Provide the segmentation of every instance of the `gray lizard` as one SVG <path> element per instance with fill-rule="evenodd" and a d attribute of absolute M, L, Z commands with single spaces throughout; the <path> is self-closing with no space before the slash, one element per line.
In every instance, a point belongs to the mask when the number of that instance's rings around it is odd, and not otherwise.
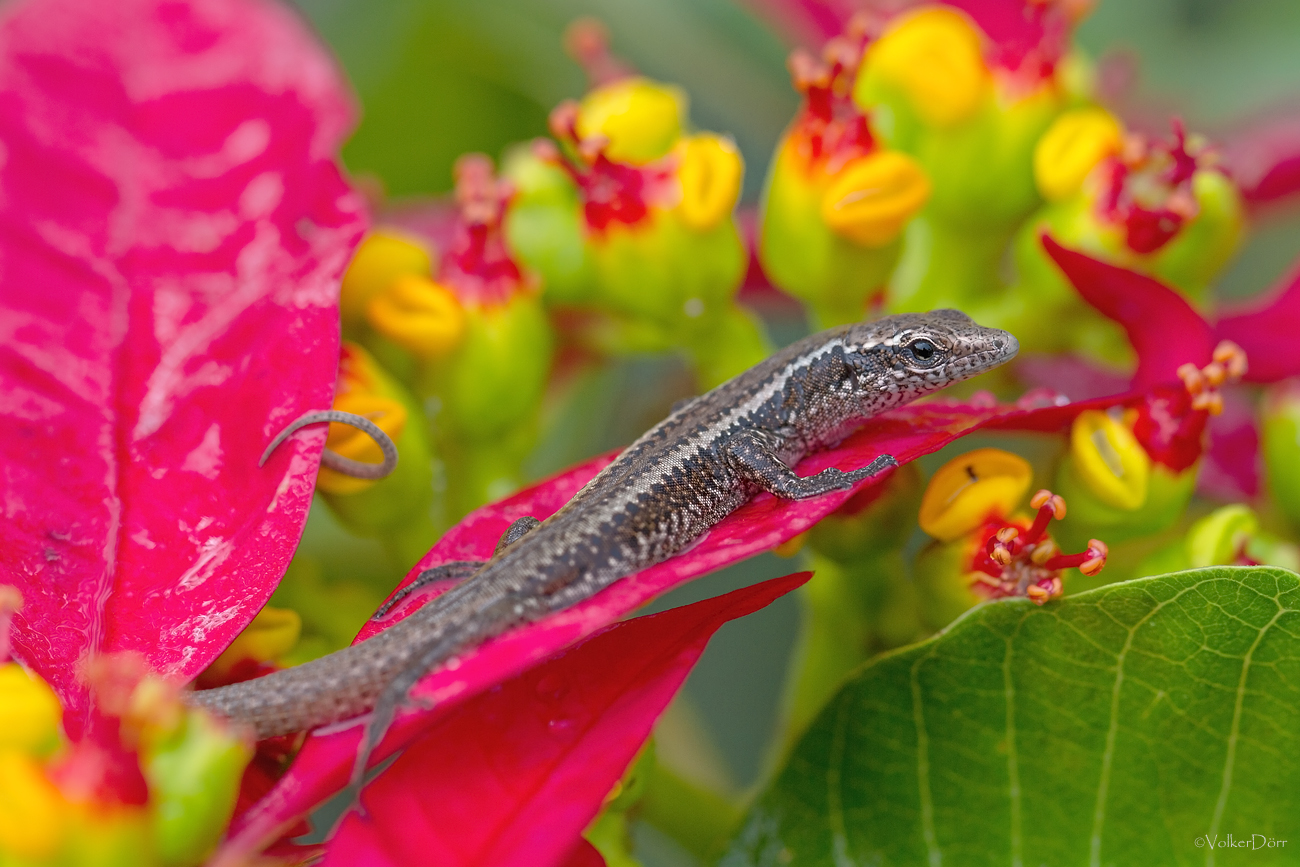
<path fill-rule="evenodd" d="M 588 599 L 617 580 L 675 556 L 760 490 L 788 499 L 805 499 L 844 489 L 897 464 L 892 456 L 882 455 L 863 468 L 847 472 L 831 468 L 803 478 L 790 469 L 811 452 L 835 444 L 872 416 L 1003 364 L 1018 353 L 1017 339 L 1003 331 L 982 327 L 958 311 L 942 310 L 924 314 L 903 314 L 835 328 L 804 338 L 708 393 L 687 401 L 625 450 L 557 512 L 542 522 L 526 517 L 510 527 L 489 561 L 450 563 L 425 573 L 405 592 L 440 578 L 466 579 L 397 624 L 363 642 L 310 662 L 243 683 L 191 693 L 190 702 L 252 726 L 260 738 L 302 730 L 372 712 L 358 762 L 360 769 L 418 680 L 437 666 L 492 637 Z"/>

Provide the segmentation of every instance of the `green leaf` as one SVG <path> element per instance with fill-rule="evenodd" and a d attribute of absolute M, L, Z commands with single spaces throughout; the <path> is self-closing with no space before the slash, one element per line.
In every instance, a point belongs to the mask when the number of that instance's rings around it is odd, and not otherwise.
<path fill-rule="evenodd" d="M 879 658 L 858 671 L 816 720 L 772 786 L 758 799 L 722 865 L 1049 865 L 1300 864 L 1300 575 L 1268 567 L 1214 567 L 1111 585 L 1038 608 L 1024 599 L 981 605 L 930 641 Z M 1215 843 L 1245 843 L 1245 848 L 1206 847 L 1205 834 Z"/>

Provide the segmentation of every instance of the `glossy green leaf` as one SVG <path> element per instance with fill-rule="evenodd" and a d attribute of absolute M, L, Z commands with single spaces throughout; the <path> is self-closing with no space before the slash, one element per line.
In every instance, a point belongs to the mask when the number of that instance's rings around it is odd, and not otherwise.
<path fill-rule="evenodd" d="M 1040 607 L 1021 599 L 980 606 L 930 641 L 877 659 L 849 680 L 796 747 L 783 771 L 752 809 L 722 865 L 1055 865 L 1300 864 L 1300 575 L 1271 567 L 1218 567 L 1120 583 Z"/>

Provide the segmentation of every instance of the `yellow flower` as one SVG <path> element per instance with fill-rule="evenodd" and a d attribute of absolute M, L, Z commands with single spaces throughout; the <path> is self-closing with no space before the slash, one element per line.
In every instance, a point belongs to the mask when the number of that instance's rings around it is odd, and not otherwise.
<path fill-rule="evenodd" d="M 1034 177 L 1040 193 L 1051 202 L 1069 197 L 1080 189 L 1084 180 L 1097 164 L 1107 157 L 1119 153 L 1123 144 L 1123 131 L 1119 122 L 1106 110 L 1094 106 L 1067 111 L 1057 118 L 1040 139 L 1035 148 L 1033 159 Z"/>
<path fill-rule="evenodd" d="M 856 159 L 838 173 L 824 194 L 821 205 L 821 217 L 834 232 L 865 246 L 881 247 L 896 239 L 907 222 L 919 212 L 929 198 L 931 187 L 926 173 L 914 159 L 898 151 L 883 151 Z"/>
<path fill-rule="evenodd" d="M 1028 462 L 1014 454 L 993 448 L 976 449 L 950 461 L 938 470 L 931 479 L 923 496 L 919 514 L 919 523 L 923 530 L 940 541 L 951 541 L 967 534 L 981 526 L 992 515 L 1003 517 L 1009 514 L 1026 493 L 1032 480 L 1032 470 Z"/>
<path fill-rule="evenodd" d="M 68 806 L 58 789 L 45 775 L 41 766 L 35 759 L 17 750 L 0 749 L 0 863 L 9 864 L 8 856 L 34 861 L 46 859 L 55 854 L 61 846 Z"/>
<path fill-rule="evenodd" d="M 334 409 L 369 418 L 398 445 L 408 418 L 407 409 L 398 400 L 359 390 L 341 391 L 336 397 L 333 405 Z M 379 445 L 365 432 L 345 424 L 331 423 L 325 447 L 343 457 L 367 463 L 382 463 L 383 455 Z M 347 494 L 359 492 L 375 484 L 375 480 L 355 478 L 323 466 L 319 470 L 317 486 L 328 494 Z"/>
<path fill-rule="evenodd" d="M 899 17 L 867 51 L 863 72 L 878 76 L 903 91 L 918 116 L 932 127 L 948 127 L 956 125 L 972 116 L 982 103 L 990 86 L 991 77 L 982 55 L 980 34 L 962 13 L 943 7 L 930 7 Z"/>
<path fill-rule="evenodd" d="M 42 680 L 31 675 L 16 663 L 0 664 L 0 750 L 13 749 L 37 756 L 46 756 L 57 747 L 60 739 L 61 705 L 50 687 Z"/>
<path fill-rule="evenodd" d="M 445 354 L 458 343 L 465 330 L 465 312 L 458 298 L 451 290 L 427 277 L 405 274 L 395 278 L 384 291 L 369 300 L 366 307 L 366 317 L 373 329 L 423 360 Z"/>
<path fill-rule="evenodd" d="M 640 165 L 662 157 L 670 151 L 682 133 L 682 120 L 686 113 L 686 96 L 680 89 L 638 76 L 618 80 L 591 90 L 579 103 L 575 132 L 581 141 L 600 135 L 608 140 L 605 156 L 614 161 Z"/>
<path fill-rule="evenodd" d="M 427 277 L 433 273 L 434 261 L 432 252 L 422 243 L 395 230 L 382 229 L 373 231 L 366 236 L 358 248 L 343 277 L 340 302 L 341 317 L 345 328 L 354 328 L 364 321 L 370 301 L 388 290 L 395 279 L 404 275 Z"/>
<path fill-rule="evenodd" d="M 1089 410 L 1080 414 L 1071 428 L 1070 451 L 1075 474 L 1089 492 L 1105 505 L 1124 510 L 1136 510 L 1146 501 L 1152 462 L 1125 422 L 1103 411 Z"/>
<path fill-rule="evenodd" d="M 260 611 L 254 619 L 210 666 L 208 671 L 219 677 L 224 676 L 239 662 L 250 659 L 264 663 L 273 661 L 284 655 L 296 645 L 301 632 L 301 618 L 295 610 L 267 606 Z"/>
<path fill-rule="evenodd" d="M 706 133 L 692 136 L 681 142 L 681 160 L 677 175 L 683 191 L 679 211 L 683 221 L 692 228 L 702 231 L 714 228 L 730 215 L 739 196 L 743 170 L 743 159 L 731 138 Z"/>

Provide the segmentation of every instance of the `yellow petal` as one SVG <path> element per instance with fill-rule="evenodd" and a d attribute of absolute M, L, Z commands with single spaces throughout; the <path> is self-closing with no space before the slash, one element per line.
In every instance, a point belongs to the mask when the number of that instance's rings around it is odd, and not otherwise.
<path fill-rule="evenodd" d="M 581 140 L 600 135 L 609 139 L 605 154 L 612 160 L 636 164 L 643 164 L 666 155 L 680 137 L 686 108 L 686 96 L 677 88 L 639 77 L 632 77 L 618 80 L 592 90 L 581 100 L 575 129 Z"/>
<path fill-rule="evenodd" d="M 1050 201 L 1062 200 L 1077 192 L 1092 169 L 1106 157 L 1119 153 L 1123 142 L 1123 129 L 1113 115 L 1101 108 L 1091 107 L 1067 111 L 1057 118 L 1037 143 L 1033 159 L 1034 175 L 1040 193 Z"/>
<path fill-rule="evenodd" d="M 384 229 L 371 232 L 363 239 L 345 273 L 342 281 L 340 305 L 342 319 L 345 327 L 353 327 L 363 322 L 369 302 L 387 289 L 397 277 L 407 274 L 428 277 L 432 272 L 434 264 L 431 252 L 421 241 L 396 231 Z"/>
<path fill-rule="evenodd" d="M 350 391 L 337 394 L 332 408 L 368 418 L 395 442 L 399 442 L 408 419 L 407 409 L 399 401 L 379 395 L 358 391 Z M 366 463 L 380 463 L 384 460 L 382 450 L 368 434 L 354 427 L 339 423 L 330 423 L 326 447 L 341 456 Z M 322 466 L 318 475 L 318 487 L 327 493 L 338 495 L 356 493 L 374 485 L 377 480 L 359 479 Z"/>
<path fill-rule="evenodd" d="M 60 742 L 61 705 L 51 688 L 41 679 L 33 676 L 16 663 L 0 664 L 0 749 L 14 749 L 38 756 L 48 755 Z"/>
<path fill-rule="evenodd" d="M 980 527 L 992 515 L 1006 517 L 1024 496 L 1032 482 L 1032 469 L 1027 461 L 1017 455 L 994 448 L 982 448 L 965 454 L 948 462 L 935 473 L 924 492 L 919 513 L 919 523 L 923 530 L 941 541 L 954 540 Z"/>
<path fill-rule="evenodd" d="M 445 354 L 458 343 L 465 330 L 465 314 L 459 300 L 451 290 L 426 277 L 403 275 L 394 280 L 385 291 L 370 300 L 366 309 L 367 320 L 375 330 L 420 358 L 429 359 Z"/>
<path fill-rule="evenodd" d="M 682 157 L 678 172 L 682 195 L 679 211 L 684 223 L 693 228 L 702 231 L 713 228 L 731 214 L 739 196 L 743 170 L 743 159 L 731 138 L 710 134 L 701 134 L 690 137 L 683 142 Z"/>
<path fill-rule="evenodd" d="M 940 7 L 930 7 L 899 17 L 867 51 L 864 72 L 869 69 L 899 87 L 907 96 L 915 112 L 930 125 L 940 127 L 955 125 L 967 119 L 980 107 L 989 86 L 990 76 L 982 55 L 980 34 L 964 15 L 954 10 Z"/>
<path fill-rule="evenodd" d="M 1080 414 L 1071 428 L 1070 452 L 1078 478 L 1101 502 L 1118 509 L 1136 510 L 1146 501 L 1151 467 L 1150 459 L 1127 425 L 1103 411 L 1089 410 Z"/>
<path fill-rule="evenodd" d="M 898 151 L 882 151 L 852 161 L 836 176 L 823 196 L 821 207 L 822 218 L 833 231 L 860 244 L 875 247 L 884 246 L 897 238 L 908 221 L 919 212 L 929 198 L 931 187 L 926 173 L 914 159 Z"/>
<path fill-rule="evenodd" d="M 67 804 L 58 789 L 46 777 L 41 766 L 30 756 L 15 750 L 0 750 L 0 863 L 9 863 L 5 856 L 10 855 L 33 860 L 50 858 L 59 848 L 67 815 Z"/>

